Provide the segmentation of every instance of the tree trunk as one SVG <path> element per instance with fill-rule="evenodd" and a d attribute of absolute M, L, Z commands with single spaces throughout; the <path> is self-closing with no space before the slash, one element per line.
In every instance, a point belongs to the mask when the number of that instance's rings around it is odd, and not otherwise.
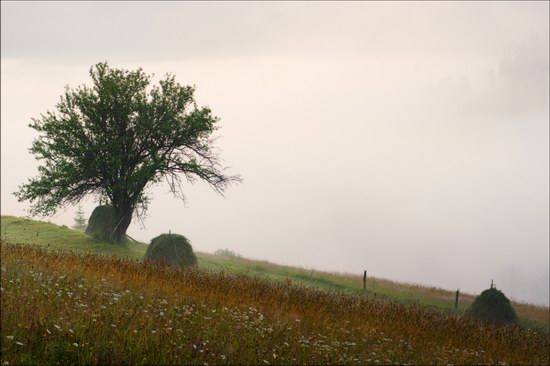
<path fill-rule="evenodd" d="M 116 243 L 122 243 L 126 238 L 126 232 L 131 222 L 133 213 L 133 209 L 129 205 L 125 204 L 113 205 L 115 213 L 115 219 L 111 230 L 110 241 Z"/>

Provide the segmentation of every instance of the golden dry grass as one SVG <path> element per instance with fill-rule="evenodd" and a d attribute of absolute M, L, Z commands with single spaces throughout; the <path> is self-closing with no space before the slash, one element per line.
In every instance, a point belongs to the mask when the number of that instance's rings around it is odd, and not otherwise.
<path fill-rule="evenodd" d="M 111 257 L 47 251 L 29 246 L 7 245 L 1 245 L 2 265 L 2 344 L 1 362 L 33 364 L 55 363 L 78 364 L 376 364 L 548 364 L 550 360 L 550 338 L 548 333 L 529 330 L 516 326 L 500 326 L 485 324 L 417 306 L 385 301 L 333 291 L 321 291 L 287 282 L 274 282 L 239 274 L 215 273 L 196 269 L 183 271 Z"/>

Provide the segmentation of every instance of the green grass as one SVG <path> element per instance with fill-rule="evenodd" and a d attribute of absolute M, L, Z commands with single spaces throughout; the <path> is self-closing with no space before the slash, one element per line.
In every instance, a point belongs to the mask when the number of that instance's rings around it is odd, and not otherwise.
<path fill-rule="evenodd" d="M 50 223 L 11 216 L 1 216 L 0 233 L 2 240 L 8 243 L 19 243 L 30 244 L 53 249 L 73 251 L 81 253 L 93 253 L 105 255 L 113 255 L 135 259 L 142 259 L 147 248 L 147 245 L 143 243 L 130 242 L 117 245 L 95 241 L 81 232 L 70 229 L 65 226 L 60 226 Z"/>
<path fill-rule="evenodd" d="M 367 291 L 363 290 L 362 276 L 342 273 L 330 273 L 289 266 L 275 264 L 265 261 L 247 259 L 239 256 L 228 256 L 197 252 L 198 266 L 203 269 L 231 274 L 243 274 L 278 281 L 292 281 L 306 286 L 329 290 L 337 290 L 352 294 L 361 294 L 368 297 L 384 299 L 409 304 L 415 304 L 454 314 L 454 292 L 438 288 L 397 282 L 371 276 L 368 278 Z M 10 216 L 1 216 L 0 237 L 7 243 L 19 243 L 32 244 L 49 249 L 117 256 L 141 261 L 147 248 L 147 244 L 132 242 L 116 245 L 95 241 L 80 232 L 64 227 L 49 223 Z M 514 302 L 513 305 L 517 312 L 522 325 L 531 328 L 541 328 L 550 331 L 549 308 Z M 457 313 L 461 314 L 473 303 L 474 295 L 461 293 Z"/>
<path fill-rule="evenodd" d="M 441 289 L 403 284 L 373 277 L 368 277 L 368 288 L 366 293 L 363 289 L 362 276 L 347 274 L 325 272 L 275 264 L 266 261 L 252 260 L 240 257 L 227 257 L 203 253 L 199 253 L 199 263 L 205 268 L 216 270 L 221 270 L 231 273 L 245 273 L 249 275 L 262 277 L 274 280 L 291 280 L 309 287 L 340 290 L 344 292 L 357 294 L 407 303 L 411 303 L 454 312 L 454 295 L 450 292 Z M 461 314 L 467 309 L 473 300 L 473 296 L 469 294 L 463 294 L 464 300 L 459 306 L 458 310 Z M 437 295 L 446 297 L 438 299 Z"/>

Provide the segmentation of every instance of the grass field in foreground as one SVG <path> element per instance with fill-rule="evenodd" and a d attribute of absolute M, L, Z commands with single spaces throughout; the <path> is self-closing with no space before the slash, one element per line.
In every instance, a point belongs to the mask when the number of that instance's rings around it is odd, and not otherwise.
<path fill-rule="evenodd" d="M 415 305 L 410 305 L 333 291 L 324 291 L 282 281 L 270 281 L 262 278 L 197 269 L 179 270 L 116 257 L 48 250 L 36 246 L 1 243 L 1 364 L 325 364 L 548 364 L 550 360 L 550 335 L 516 326 L 496 326 Z"/>
<path fill-rule="evenodd" d="M 307 286 L 325 289 L 335 289 L 350 293 L 420 305 L 448 312 L 454 312 L 454 292 L 438 288 L 402 283 L 369 276 L 367 294 L 362 291 L 362 276 L 346 274 L 330 273 L 275 264 L 268 262 L 232 256 L 226 256 L 197 252 L 199 268 L 230 273 L 243 273 L 275 280 L 285 281 L 290 280 Z M 120 245 L 115 245 L 93 241 L 82 233 L 53 224 L 10 216 L 1 216 L 0 236 L 6 243 L 20 243 L 40 245 L 46 248 L 68 250 L 80 253 L 92 253 L 110 255 L 139 260 L 143 258 L 147 245 L 142 243 L 130 242 Z M 521 324 L 530 328 L 541 328 L 550 331 L 550 308 L 523 303 L 512 302 L 520 318 Z M 460 293 L 458 314 L 462 314 L 471 304 L 475 296 L 471 294 Z"/>

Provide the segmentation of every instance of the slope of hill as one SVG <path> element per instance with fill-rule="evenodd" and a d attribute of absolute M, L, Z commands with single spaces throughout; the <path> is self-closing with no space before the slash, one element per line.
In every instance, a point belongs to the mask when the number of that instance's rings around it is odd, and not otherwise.
<path fill-rule="evenodd" d="M 49 250 L 45 247 L 11 244 L 1 242 L 1 364 L 8 364 L 242 364 L 547 364 L 550 360 L 550 335 L 516 326 L 495 326 L 418 306 L 331 291 L 324 291 L 281 281 L 273 281 L 241 274 L 232 274 L 195 269 L 179 270 L 117 257 Z"/>
<path fill-rule="evenodd" d="M 196 252 L 200 268 L 234 274 L 240 273 L 274 280 L 295 282 L 312 287 L 338 290 L 353 294 L 360 294 L 364 296 L 415 304 L 448 312 L 454 312 L 455 293 L 444 289 L 396 282 L 370 276 L 368 280 L 367 291 L 363 291 L 362 275 L 331 273 L 275 264 L 265 261 L 253 260 L 235 256 L 227 256 Z M 4 242 L 34 244 L 49 249 L 58 249 L 74 251 L 80 253 L 91 253 L 115 256 L 139 260 L 143 258 L 147 245 L 143 243 L 130 242 L 120 245 L 97 242 L 80 232 L 49 223 L 10 216 L 2 216 L 0 220 L 0 236 Z M 547 307 L 515 302 L 513 304 L 523 325 L 532 328 L 550 329 L 550 311 Z M 472 303 L 475 295 L 460 293 L 458 314 L 462 314 Z"/>
<path fill-rule="evenodd" d="M 47 248 L 74 251 L 82 253 L 92 253 L 109 255 L 113 255 L 135 259 L 142 259 L 147 247 L 144 243 L 129 242 L 121 245 L 113 245 L 96 241 L 90 238 L 81 232 L 70 229 L 65 226 L 59 226 L 51 223 L 10 216 L 1 216 L 0 221 L 0 237 L 4 242 L 11 243 L 16 243 L 33 244 Z"/>

